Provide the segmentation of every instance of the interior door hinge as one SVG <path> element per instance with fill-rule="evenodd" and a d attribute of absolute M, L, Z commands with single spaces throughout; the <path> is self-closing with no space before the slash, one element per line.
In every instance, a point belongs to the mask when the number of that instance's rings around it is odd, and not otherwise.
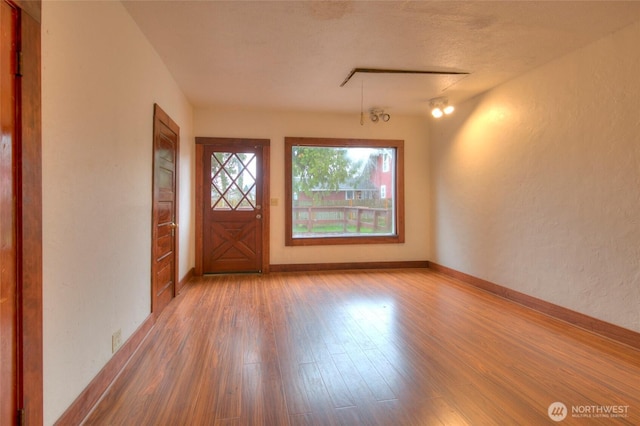
<path fill-rule="evenodd" d="M 19 426 L 24 426 L 25 424 L 25 412 L 24 408 L 20 408 L 19 410 L 18 408 L 16 423 Z"/>
<path fill-rule="evenodd" d="M 21 51 L 16 51 L 16 76 L 18 77 L 22 77 L 23 63 L 23 56 Z"/>

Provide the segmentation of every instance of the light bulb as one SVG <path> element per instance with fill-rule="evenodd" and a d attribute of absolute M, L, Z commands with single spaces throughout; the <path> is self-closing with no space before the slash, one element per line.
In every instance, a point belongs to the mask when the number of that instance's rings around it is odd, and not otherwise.
<path fill-rule="evenodd" d="M 446 114 L 448 115 L 451 114 L 454 110 L 455 108 L 453 106 L 449 105 L 450 106 L 446 106 L 443 111 L 445 115 Z"/>
<path fill-rule="evenodd" d="M 431 114 L 432 112 L 433 117 L 438 118 L 442 117 L 443 115 L 443 111 L 438 107 L 434 108 L 433 107 Z"/>

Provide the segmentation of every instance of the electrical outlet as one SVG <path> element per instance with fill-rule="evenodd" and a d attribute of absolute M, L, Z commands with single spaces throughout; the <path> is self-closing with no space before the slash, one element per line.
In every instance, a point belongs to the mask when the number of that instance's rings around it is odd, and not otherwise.
<path fill-rule="evenodd" d="M 112 338 L 112 353 L 114 353 L 119 349 L 122 344 L 122 334 L 121 329 L 118 329 L 117 331 L 113 333 Z"/>

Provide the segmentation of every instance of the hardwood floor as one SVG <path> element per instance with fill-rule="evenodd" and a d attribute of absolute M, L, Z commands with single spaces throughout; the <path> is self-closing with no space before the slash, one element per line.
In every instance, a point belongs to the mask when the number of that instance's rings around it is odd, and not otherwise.
<path fill-rule="evenodd" d="M 92 425 L 439 425 L 554 424 L 547 412 L 551 403 L 562 402 L 567 408 L 564 424 L 640 424 L 640 351 L 595 335 L 494 296 L 427 269 L 213 276 L 194 279 L 163 313 L 145 341 L 85 423 Z M 617 417 L 601 417 L 615 409 Z"/>

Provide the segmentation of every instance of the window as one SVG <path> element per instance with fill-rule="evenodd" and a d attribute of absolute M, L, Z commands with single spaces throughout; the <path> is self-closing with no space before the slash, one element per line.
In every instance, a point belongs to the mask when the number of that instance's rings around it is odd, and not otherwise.
<path fill-rule="evenodd" d="M 244 153 L 238 152 L 214 152 L 211 156 L 211 209 L 218 211 L 247 210 L 254 210 L 256 205 L 256 154 L 251 152 Z"/>
<path fill-rule="evenodd" d="M 286 200 L 285 239 L 286 246 L 383 243 L 404 243 L 404 232 L 403 141 L 393 140 L 365 140 L 286 137 L 285 142 L 285 196 Z"/>

